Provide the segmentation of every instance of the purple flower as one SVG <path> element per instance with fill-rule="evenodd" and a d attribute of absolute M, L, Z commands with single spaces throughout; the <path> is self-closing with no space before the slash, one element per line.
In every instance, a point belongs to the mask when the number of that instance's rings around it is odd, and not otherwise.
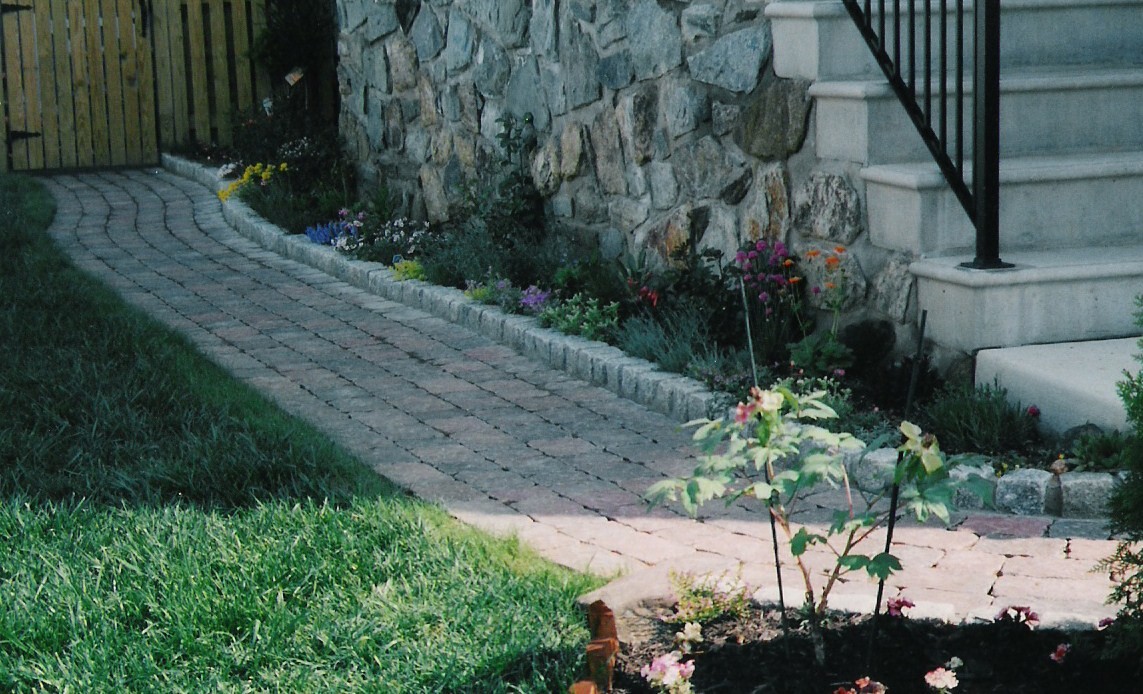
<path fill-rule="evenodd" d="M 551 291 L 538 289 L 534 284 L 523 291 L 520 301 L 520 306 L 528 313 L 537 314 L 543 311 L 551 296 Z"/>

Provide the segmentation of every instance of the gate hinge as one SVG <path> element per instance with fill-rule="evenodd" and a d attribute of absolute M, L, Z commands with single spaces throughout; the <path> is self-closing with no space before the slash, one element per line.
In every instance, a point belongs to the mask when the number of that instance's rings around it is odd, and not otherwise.
<path fill-rule="evenodd" d="M 8 133 L 7 140 L 8 144 L 10 145 L 17 141 L 41 137 L 43 133 L 15 130 L 13 130 Z"/>
<path fill-rule="evenodd" d="M 0 3 L 0 14 L 6 14 L 18 12 L 24 10 L 29 10 L 33 9 L 31 5 L 22 5 L 7 3 Z"/>

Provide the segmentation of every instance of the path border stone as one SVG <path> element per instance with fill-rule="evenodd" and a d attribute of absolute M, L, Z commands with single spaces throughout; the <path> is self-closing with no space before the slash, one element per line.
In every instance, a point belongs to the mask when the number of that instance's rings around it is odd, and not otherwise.
<path fill-rule="evenodd" d="M 719 415 L 718 409 L 731 403 L 694 379 L 663 371 L 651 362 L 628 355 L 615 347 L 542 327 L 536 318 L 508 314 L 468 298 L 462 291 L 415 280 L 396 280 L 391 270 L 378 263 L 351 259 L 329 246 L 314 244 L 305 236 L 288 233 L 257 215 L 242 201 L 233 196 L 222 204 L 224 218 L 242 235 L 283 256 L 308 265 L 362 289 L 466 327 L 540 362 L 682 422 Z M 1028 469 L 1015 471 L 993 481 L 996 510 L 1015 515 L 1030 515 L 1082 519 L 1105 518 L 1108 495 L 1121 478 L 1105 473 L 1067 473 L 1057 476 L 1045 471 Z M 217 191 L 227 186 L 216 170 L 170 154 L 162 154 L 162 167 Z M 864 489 L 890 474 L 896 455 L 891 451 L 877 451 L 865 457 L 862 470 L 851 464 L 852 475 Z M 957 495 L 956 506 L 963 509 L 981 509 L 982 501 L 971 494 Z"/>

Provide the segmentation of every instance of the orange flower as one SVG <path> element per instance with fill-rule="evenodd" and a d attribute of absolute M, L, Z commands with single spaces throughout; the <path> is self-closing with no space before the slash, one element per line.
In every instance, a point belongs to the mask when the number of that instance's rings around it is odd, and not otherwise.
<path fill-rule="evenodd" d="M 821 251 L 818 249 L 813 249 L 806 252 L 806 258 L 815 258 L 821 255 Z"/>
<path fill-rule="evenodd" d="M 825 259 L 825 263 L 828 268 L 834 268 L 838 267 L 840 263 L 840 259 L 836 256 L 831 256 Z"/>
<path fill-rule="evenodd" d="M 784 268 L 785 267 L 791 267 L 795 264 L 793 260 L 787 258 L 783 263 Z"/>
<path fill-rule="evenodd" d="M 836 288 L 835 284 L 831 282 L 826 282 L 824 287 L 828 290 L 832 290 Z"/>
<path fill-rule="evenodd" d="M 796 284 L 802 281 L 803 278 L 798 276 L 794 276 L 796 277 L 790 277 L 788 281 L 792 284 Z"/>
<path fill-rule="evenodd" d="M 834 251 L 835 253 L 839 254 L 843 254 L 846 252 L 846 248 L 843 246 L 838 245 L 840 246 L 835 246 Z"/>

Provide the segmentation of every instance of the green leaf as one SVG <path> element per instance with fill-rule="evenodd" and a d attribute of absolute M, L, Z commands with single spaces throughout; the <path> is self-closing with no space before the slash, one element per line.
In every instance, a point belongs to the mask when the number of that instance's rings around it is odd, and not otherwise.
<path fill-rule="evenodd" d="M 683 501 L 684 508 L 693 516 L 697 511 L 697 507 L 710 500 L 722 496 L 726 491 L 726 485 L 719 481 L 700 477 L 688 479 L 684 488 Z"/>
<path fill-rule="evenodd" d="M 809 533 L 804 527 L 799 529 L 791 539 L 790 544 L 791 553 L 795 556 L 800 556 L 805 553 L 808 546 L 813 544 L 826 542 L 826 538 L 820 535 Z"/>
<path fill-rule="evenodd" d="M 747 488 L 747 493 L 751 494 L 764 503 L 768 504 L 770 503 L 775 490 L 772 485 L 761 482 L 757 482 Z"/>
<path fill-rule="evenodd" d="M 869 575 L 881 580 L 886 580 L 893 572 L 901 570 L 902 566 L 898 558 L 888 553 L 881 553 L 869 559 L 868 565 L 865 568 Z"/>
<path fill-rule="evenodd" d="M 839 556 L 836 564 L 847 571 L 859 570 L 867 567 L 870 563 L 870 558 L 864 555 L 852 554 Z"/>
<path fill-rule="evenodd" d="M 682 484 L 680 480 L 672 479 L 668 479 L 656 483 L 649 487 L 644 497 L 652 507 L 658 505 L 668 502 L 675 502 L 678 498 L 678 490 Z"/>

